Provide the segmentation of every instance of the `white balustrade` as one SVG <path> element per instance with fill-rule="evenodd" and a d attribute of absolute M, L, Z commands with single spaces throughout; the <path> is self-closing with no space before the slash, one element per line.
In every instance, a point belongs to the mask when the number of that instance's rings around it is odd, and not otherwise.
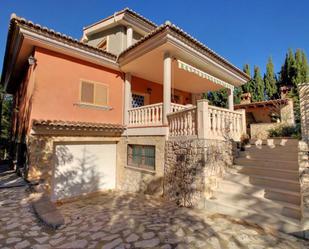
<path fill-rule="evenodd" d="M 189 107 L 188 106 L 182 105 L 181 104 L 171 103 L 171 111 L 172 113 L 180 111 L 185 109 Z"/>
<path fill-rule="evenodd" d="M 129 112 L 129 122 L 128 126 L 130 127 L 145 126 L 158 126 L 163 125 L 163 106 L 162 102 L 157 104 L 147 105 L 130 109 L 128 112 Z M 188 107 L 183 105 L 171 103 L 171 113 L 186 109 Z"/>
<path fill-rule="evenodd" d="M 234 139 L 235 141 L 239 141 L 242 134 L 246 132 L 246 127 L 244 127 L 243 118 L 244 113 L 237 111 L 233 111 L 228 109 L 216 107 L 214 106 L 208 105 L 208 119 L 209 125 L 208 127 L 207 138 L 212 139 Z"/>
<path fill-rule="evenodd" d="M 232 139 L 236 141 L 240 141 L 240 136 L 246 132 L 245 113 L 244 111 L 234 111 L 227 109 L 208 105 L 208 101 L 205 105 L 200 105 L 200 107 L 192 107 L 169 114 L 168 113 L 169 133 L 169 137 L 190 136 L 197 136 L 203 139 L 210 139 L 225 140 Z M 198 114 L 200 115 L 198 120 Z M 199 124 L 196 122 L 200 122 Z"/>
<path fill-rule="evenodd" d="M 232 139 L 239 142 L 241 135 L 246 133 L 245 111 L 243 110 L 233 111 L 225 108 L 221 108 L 209 105 L 207 101 L 203 100 L 198 106 L 187 106 L 171 103 L 171 113 L 167 114 L 167 116 L 169 127 L 169 137 L 188 136 L 197 136 L 203 139 L 214 139 L 223 140 Z M 163 104 L 161 103 L 154 104 L 130 109 L 129 111 L 129 127 L 136 127 L 159 126 L 163 126 Z"/>
<path fill-rule="evenodd" d="M 155 126 L 162 125 L 162 117 L 163 105 L 162 103 L 158 103 L 156 104 L 148 105 L 140 107 L 134 108 L 128 110 L 129 114 L 129 122 L 128 126 L 134 127 L 139 126 Z"/>
<path fill-rule="evenodd" d="M 197 135 L 197 131 L 196 112 L 197 108 L 195 107 L 190 107 L 170 114 L 168 114 L 169 132 L 169 136 L 173 137 L 182 136 L 195 136 Z"/>

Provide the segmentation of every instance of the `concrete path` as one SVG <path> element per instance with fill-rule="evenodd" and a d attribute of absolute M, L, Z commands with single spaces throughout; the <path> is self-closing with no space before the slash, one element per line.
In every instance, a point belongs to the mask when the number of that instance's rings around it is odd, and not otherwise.
<path fill-rule="evenodd" d="M 260 228 L 226 216 L 216 215 L 189 209 L 179 208 L 172 204 L 161 200 L 148 197 L 143 197 L 131 194 L 113 193 L 108 193 L 98 196 L 60 205 L 59 209 L 65 218 L 65 225 L 56 230 L 49 229 L 39 223 L 31 208 L 29 194 L 25 187 L 0 189 L 0 248 L 101 248 L 105 249 L 112 248 L 179 248 L 232 249 L 238 248 L 251 249 L 262 249 L 266 248 L 283 249 L 296 248 L 294 249 L 309 248 L 309 243 L 281 233 L 277 234 L 266 231 Z"/>

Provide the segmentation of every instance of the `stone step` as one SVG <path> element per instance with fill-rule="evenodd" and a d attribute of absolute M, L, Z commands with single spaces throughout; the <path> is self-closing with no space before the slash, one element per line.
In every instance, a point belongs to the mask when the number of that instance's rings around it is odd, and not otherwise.
<path fill-rule="evenodd" d="M 244 166 L 249 166 L 264 167 L 278 169 L 282 169 L 297 170 L 298 172 L 298 164 L 299 163 L 290 161 L 276 160 L 275 158 L 271 160 L 272 159 L 259 160 L 261 159 L 252 159 L 244 158 L 238 157 L 240 158 L 235 158 L 234 163 L 234 164 Z"/>
<path fill-rule="evenodd" d="M 227 173 L 225 177 L 225 178 L 229 179 L 233 178 L 234 180 L 239 182 L 243 184 L 249 184 L 265 188 L 273 188 L 285 190 L 293 192 L 299 192 L 300 190 L 300 185 L 299 181 L 296 181 L 284 179 L 280 179 L 273 177 L 269 177 L 254 175 L 250 175 L 250 176 L 243 174 Z"/>
<path fill-rule="evenodd" d="M 289 145 L 271 144 L 247 144 L 246 146 L 245 144 L 245 149 L 254 149 L 261 150 L 266 149 L 288 151 L 286 150 L 290 150 L 294 152 L 298 151 L 298 145 Z"/>
<path fill-rule="evenodd" d="M 294 152 L 290 152 L 290 151 L 285 152 L 270 150 L 270 149 L 266 151 L 257 150 L 253 150 L 241 151 L 239 154 L 239 158 L 255 159 L 260 160 L 278 160 L 288 162 L 297 162 L 298 160 L 298 154 Z"/>
<path fill-rule="evenodd" d="M 257 212 L 265 212 L 274 214 L 278 214 L 295 219 L 301 220 L 301 213 L 300 206 L 292 204 L 285 202 L 273 201 L 262 197 L 258 197 L 242 193 L 238 193 L 232 194 L 221 191 L 214 191 L 214 197 L 210 201 L 217 201 L 221 203 L 228 203 L 237 205 L 238 208 L 253 210 Z"/>
<path fill-rule="evenodd" d="M 220 191 L 224 191 L 231 194 L 237 193 L 241 193 L 251 195 L 257 197 L 261 197 L 272 200 L 276 201 L 280 201 L 290 203 L 295 205 L 299 205 L 301 204 L 301 200 L 300 193 L 298 192 L 289 191 L 280 189 L 265 187 L 265 188 L 249 184 L 245 184 L 237 182 L 234 182 L 232 179 L 228 180 L 224 179 L 226 180 L 222 180 L 219 184 L 218 190 Z"/>
<path fill-rule="evenodd" d="M 234 164 L 234 166 L 238 172 L 239 173 L 247 175 L 252 175 L 276 177 L 276 178 L 293 180 L 297 181 L 299 178 L 299 172 L 296 170 L 283 169 L 273 168 L 269 168 L 254 166 L 235 166 Z"/>
<path fill-rule="evenodd" d="M 297 139 L 282 138 L 282 139 L 271 138 L 266 140 L 267 139 L 262 140 L 262 145 L 267 145 L 269 144 L 268 140 L 272 140 L 273 141 L 272 144 L 284 147 L 298 147 L 299 140 Z M 249 143 L 249 144 L 254 145 L 256 144 L 257 140 L 258 139 L 251 139 Z"/>
<path fill-rule="evenodd" d="M 216 200 L 205 200 L 204 204 L 204 208 L 211 212 L 220 213 L 240 218 L 256 224 L 263 227 L 275 229 L 287 233 L 291 233 L 301 231 L 304 229 L 300 221 L 296 219 L 286 217 L 279 214 L 269 213 L 265 210 L 260 210 L 253 207 L 250 209 L 239 207 L 234 203 L 224 203 L 220 201 Z"/>

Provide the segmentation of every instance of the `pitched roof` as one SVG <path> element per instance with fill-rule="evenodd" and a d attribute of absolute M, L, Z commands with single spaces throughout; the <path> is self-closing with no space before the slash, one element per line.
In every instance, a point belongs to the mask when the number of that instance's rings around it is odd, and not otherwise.
<path fill-rule="evenodd" d="M 77 46 L 86 50 L 97 53 L 101 55 L 103 55 L 111 59 L 115 59 L 116 55 L 113 54 L 82 42 L 77 39 L 71 37 L 64 34 L 40 25 L 39 24 L 35 24 L 31 21 L 27 20 L 24 18 L 16 16 L 16 14 L 12 14 L 11 17 L 10 26 L 10 30 L 15 28 L 14 27 L 17 25 L 24 26 L 22 27 L 27 28 L 38 32 L 44 35 L 48 35 L 52 38 L 60 40 L 68 43 L 71 45 Z"/>
<path fill-rule="evenodd" d="M 158 26 L 153 22 L 146 18 L 140 14 L 136 12 L 131 9 L 127 8 L 124 9 L 119 11 L 114 13 L 114 14 L 98 21 L 83 28 L 84 30 L 94 26 L 111 18 L 115 16 L 115 15 L 119 15 L 125 13 L 129 14 L 136 18 L 137 18 L 150 25 L 154 27 L 154 28 Z"/>
<path fill-rule="evenodd" d="M 39 120 L 33 119 L 32 123 L 34 127 L 50 127 L 54 129 L 67 129 L 74 130 L 95 131 L 104 131 L 119 132 L 123 132 L 124 128 L 124 126 L 119 124 L 101 123 L 83 122 L 68 121 L 56 120 Z"/>
<path fill-rule="evenodd" d="M 167 22 L 164 24 L 159 26 L 147 35 L 142 38 L 128 48 L 126 49 L 118 55 L 117 62 L 119 58 L 123 56 L 136 47 L 155 36 L 156 35 L 168 29 L 173 31 L 180 35 L 184 38 L 191 42 L 198 47 L 218 61 L 220 63 L 224 65 L 229 67 L 237 72 L 238 74 L 247 79 L 250 80 L 250 76 L 249 76 L 244 72 L 240 69 L 235 66 L 224 58 L 212 50 L 201 42 L 196 39 L 180 28 L 175 25 L 170 23 L 171 22 Z"/>
<path fill-rule="evenodd" d="M 234 105 L 234 109 L 243 109 L 254 108 L 265 107 L 269 107 L 279 105 L 286 105 L 288 103 L 288 99 L 274 99 L 276 100 L 271 100 L 255 102 L 243 104 L 238 104 Z"/>

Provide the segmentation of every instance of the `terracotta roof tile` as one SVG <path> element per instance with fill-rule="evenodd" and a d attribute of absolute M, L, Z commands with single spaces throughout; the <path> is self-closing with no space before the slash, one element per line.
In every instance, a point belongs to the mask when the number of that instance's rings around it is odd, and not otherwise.
<path fill-rule="evenodd" d="M 238 104 L 234 105 L 235 110 L 236 109 L 249 108 L 268 106 L 283 105 L 287 104 L 288 100 L 289 99 L 274 99 L 276 100 L 271 100 L 255 102 L 243 104 Z"/>
<path fill-rule="evenodd" d="M 84 26 L 84 30 L 94 26 L 114 16 L 114 15 L 118 15 L 126 12 L 141 20 L 154 27 L 154 28 L 158 26 L 155 23 L 136 12 L 129 8 L 126 8 L 117 12 L 115 12 L 115 14 L 102 19 L 96 22 L 85 27 Z"/>
<path fill-rule="evenodd" d="M 52 37 L 68 43 L 71 45 L 79 46 L 81 48 L 104 56 L 110 59 L 115 60 L 117 56 L 109 52 L 105 51 L 102 50 L 98 48 L 82 42 L 78 40 L 64 34 L 40 25 L 39 24 L 35 24 L 31 21 L 24 19 L 26 18 L 19 17 L 14 14 L 11 15 L 10 30 L 13 30 L 14 25 L 22 25 L 23 27 L 31 29 L 41 33 Z"/>
<path fill-rule="evenodd" d="M 80 129 L 89 130 L 110 130 L 118 132 L 122 132 L 124 130 L 124 126 L 120 124 L 101 123 L 81 122 L 72 121 L 52 120 L 38 120 L 34 119 L 32 122 L 33 126 L 36 127 L 40 126 L 58 128 Z"/>
<path fill-rule="evenodd" d="M 169 29 L 179 34 L 196 45 L 207 53 L 212 56 L 220 62 L 228 66 L 234 70 L 240 75 L 245 78 L 249 80 L 250 78 L 248 75 L 221 56 L 219 55 L 215 52 L 183 30 L 175 25 L 168 22 L 164 24 L 159 26 L 151 32 L 145 36 L 125 50 L 118 55 L 117 61 L 118 61 L 120 57 L 124 56 L 127 53 L 134 48 L 138 46 L 147 40 L 151 39 L 153 37 L 157 34 L 167 29 Z"/>

